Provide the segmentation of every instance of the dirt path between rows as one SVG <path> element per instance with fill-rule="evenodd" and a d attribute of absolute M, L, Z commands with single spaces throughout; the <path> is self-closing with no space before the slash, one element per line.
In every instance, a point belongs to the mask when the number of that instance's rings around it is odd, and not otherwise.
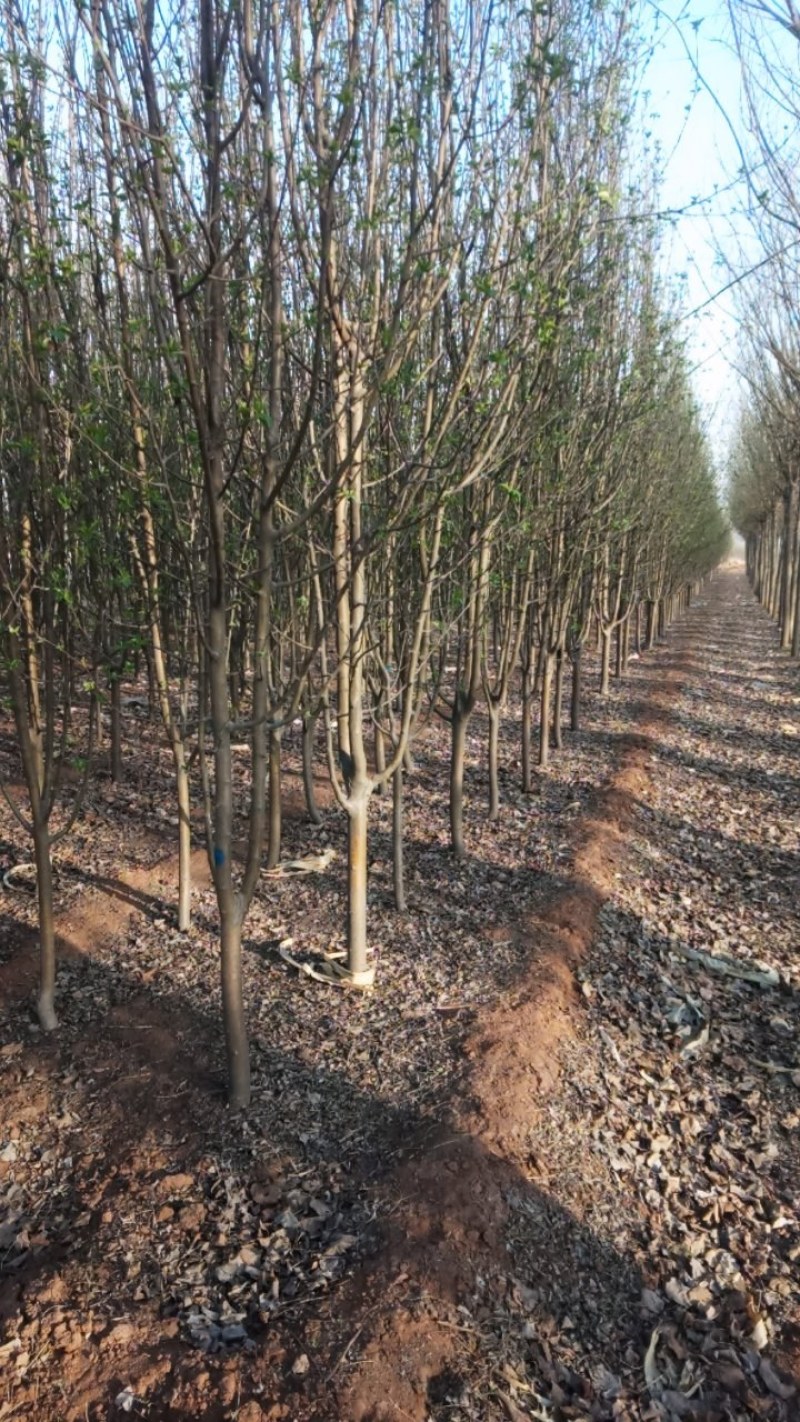
<path fill-rule="evenodd" d="M 391 1422 L 399 1417 L 424 1422 L 433 1404 L 464 1393 L 459 1369 L 474 1373 L 474 1361 L 466 1367 L 448 1309 L 461 1310 L 464 1330 L 479 1332 L 474 1320 L 514 1307 L 532 1288 L 518 1280 L 508 1235 L 512 1212 L 540 1213 L 543 1201 L 540 1181 L 543 1164 L 530 1144 L 533 1126 L 558 1084 L 561 1052 L 579 1033 L 583 1012 L 576 975 L 596 935 L 600 913 L 626 863 L 629 834 L 638 799 L 647 794 L 651 743 L 658 738 L 689 663 L 683 651 L 664 651 L 660 659 L 661 687 L 640 706 L 637 729 L 621 738 L 619 765 L 609 784 L 594 796 L 580 830 L 569 875 L 541 911 L 516 922 L 512 930 L 525 945 L 530 967 L 511 995 L 478 1021 L 463 1050 L 470 1065 L 468 1097 L 452 1103 L 451 1118 L 419 1158 L 404 1165 L 385 1189 L 398 1202 L 378 1265 L 350 1282 L 342 1308 L 353 1316 L 362 1354 L 336 1399 L 336 1415 L 351 1422 Z M 495 1387 L 483 1390 L 483 1407 L 506 1417 L 516 1406 L 495 1377 Z M 559 1271 L 561 1243 L 557 1236 L 551 1245 L 542 1240 L 536 1272 Z M 331 1417 L 330 1399 L 320 1405 L 318 1418 Z"/>
<path fill-rule="evenodd" d="M 291 911 L 294 931 L 322 934 L 336 879 L 270 892 L 251 929 L 248 987 L 257 1092 L 247 1123 L 228 1116 L 220 1092 L 220 1041 L 207 987 L 215 966 L 212 903 L 201 876 L 193 933 L 181 940 L 170 926 L 171 862 L 143 846 L 138 867 L 112 872 L 117 845 L 102 847 L 95 826 L 110 815 L 98 800 L 79 850 L 91 889 L 73 893 L 59 920 L 68 980 L 60 1039 L 42 1043 L 24 1019 L 36 961 L 18 913 L 7 920 L 20 948 L 0 964 L 0 988 L 12 1006 L 0 1050 L 5 1079 L 0 1108 L 0 1358 L 4 1371 L 0 1418 L 85 1422 L 122 1417 L 289 1422 L 489 1422 L 506 1419 L 795 1416 L 798 1127 L 798 677 L 736 570 L 719 573 L 669 639 L 598 712 L 614 721 L 610 738 L 590 706 L 586 729 L 541 788 L 541 814 L 511 802 L 509 843 L 480 831 L 477 855 L 447 880 L 460 908 L 447 920 L 430 892 L 441 861 L 426 832 L 408 851 L 421 935 L 381 959 L 381 994 L 361 1009 L 279 976 L 264 953 Z M 709 953 L 757 964 L 756 982 L 708 968 Z M 375 938 L 396 933 L 396 919 L 373 908 Z M 164 816 L 149 788 L 129 801 Z M 422 743 L 417 779 L 424 789 L 429 764 Z"/>
<path fill-rule="evenodd" d="M 387 1254 L 353 1289 L 367 1296 L 359 1339 L 370 1338 L 337 1405 L 337 1417 L 363 1422 L 440 1417 L 788 1417 L 796 1417 L 800 1328 L 798 1180 L 800 969 L 798 950 L 798 769 L 800 685 L 797 669 L 776 654 L 774 630 L 755 606 L 740 572 L 720 573 L 672 638 L 660 695 L 650 698 L 609 788 L 600 794 L 575 858 L 574 875 L 542 916 L 519 925 L 533 947 L 531 972 L 516 995 L 480 1026 L 470 1042 L 472 1100 L 453 1105 L 453 1132 L 401 1172 Z M 392 1278 L 415 1290 L 416 1306 L 392 1300 Z"/>

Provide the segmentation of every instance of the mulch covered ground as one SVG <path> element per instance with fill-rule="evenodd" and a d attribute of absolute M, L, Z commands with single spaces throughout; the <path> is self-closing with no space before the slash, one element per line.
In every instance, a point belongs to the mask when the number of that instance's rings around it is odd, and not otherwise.
<path fill-rule="evenodd" d="M 392 911 L 388 796 L 373 801 L 369 913 L 378 987 L 359 997 L 296 975 L 275 952 L 285 939 L 302 955 L 338 946 L 344 921 L 344 822 L 329 800 L 318 830 L 303 815 L 296 741 L 288 740 L 286 857 L 337 849 L 324 873 L 262 882 L 246 931 L 246 988 L 253 1047 L 254 1107 L 243 1119 L 225 1108 L 213 897 L 199 850 L 193 929 L 184 936 L 174 926 L 173 814 L 168 758 L 153 727 L 131 707 L 125 783 L 96 781 L 72 836 L 58 850 L 60 1031 L 44 1039 L 30 1011 L 36 968 L 32 905 L 22 892 L 4 892 L 0 912 L 0 1418 L 53 1419 L 373 1419 L 743 1418 L 796 1416 L 798 1356 L 799 866 L 800 679 L 737 571 L 719 573 L 663 647 L 637 662 L 606 704 L 590 691 L 583 732 L 566 740 L 532 798 L 520 795 L 516 712 L 506 718 L 502 820 L 486 822 L 485 718 L 475 715 L 469 750 L 469 861 L 456 866 L 447 852 L 447 728 L 433 721 L 421 731 L 407 793 L 409 915 Z M 21 829 L 0 807 L 0 869 L 30 857 Z M 0 741 L 6 783 L 18 781 L 9 725 Z"/>

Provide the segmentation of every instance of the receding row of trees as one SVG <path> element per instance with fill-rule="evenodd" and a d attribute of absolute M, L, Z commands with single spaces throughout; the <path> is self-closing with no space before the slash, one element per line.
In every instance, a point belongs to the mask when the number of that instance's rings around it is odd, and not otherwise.
<path fill-rule="evenodd" d="M 779 624 L 781 649 L 800 656 L 800 304 L 798 300 L 800 205 L 798 177 L 800 110 L 797 94 L 800 27 L 794 5 L 761 0 L 746 9 L 730 4 L 731 23 L 742 66 L 746 121 L 740 150 L 749 197 L 750 236 L 744 259 L 755 268 L 739 302 L 743 337 L 742 370 L 746 392 L 732 448 L 730 464 L 730 509 L 732 521 L 745 539 L 748 575 L 761 602 Z"/>
<path fill-rule="evenodd" d="M 499 815 L 498 735 L 513 684 L 520 684 L 523 788 L 560 744 L 565 677 L 571 669 L 571 727 L 579 728 L 583 646 L 599 637 L 602 690 L 624 669 L 632 637 L 650 646 L 692 584 L 717 563 L 728 536 L 688 379 L 659 291 L 655 234 L 639 217 L 627 144 L 637 50 L 634 6 L 581 0 L 453 5 L 451 0 L 168 0 L 82 0 L 74 5 L 2 0 L 3 205 L 0 209 L 0 616 L 3 680 L 14 714 L 29 804 L 13 803 L 36 847 L 42 955 L 40 1021 L 56 1025 L 51 851 L 80 802 L 60 784 L 78 721 L 88 749 L 100 705 L 110 713 L 111 773 L 122 775 L 121 684 L 141 656 L 172 758 L 179 823 L 178 924 L 190 925 L 191 803 L 201 797 L 219 914 L 223 1005 L 232 1103 L 246 1105 L 250 1091 L 240 940 L 262 867 L 280 860 L 282 733 L 301 716 L 308 813 L 312 821 L 315 729 L 349 830 L 346 982 L 371 982 L 366 915 L 368 812 L 375 790 L 392 787 L 395 903 L 403 910 L 403 790 L 420 717 L 436 713 L 449 724 L 451 849 L 465 854 L 463 785 L 467 728 L 479 700 L 489 714 L 490 817 Z M 246 800 L 234 779 L 232 745 L 247 739 L 251 752 Z M 241 863 L 232 849 L 245 828 Z"/>

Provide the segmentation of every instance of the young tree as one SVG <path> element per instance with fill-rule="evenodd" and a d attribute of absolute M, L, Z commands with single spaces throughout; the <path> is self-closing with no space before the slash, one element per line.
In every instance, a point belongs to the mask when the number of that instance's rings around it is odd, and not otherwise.
<path fill-rule="evenodd" d="M 80 254 L 69 250 L 71 189 L 56 186 L 51 166 L 54 158 L 47 135 L 42 68 L 26 45 L 29 16 L 9 3 L 5 11 L 5 51 L 1 62 L 5 97 L 0 118 L 5 158 L 1 209 L 3 265 L 0 287 L 0 575 L 0 657 L 14 715 L 29 809 L 27 814 L 5 793 L 10 808 L 33 839 L 36 866 L 40 949 L 39 1023 L 45 1030 L 55 1029 L 56 953 L 51 849 L 68 833 L 77 814 L 90 768 L 96 709 L 96 671 L 100 653 L 99 600 L 91 581 L 97 562 L 96 471 L 82 430 L 90 397 L 87 378 L 89 342 L 82 315 L 83 275 Z M 89 704 L 83 733 L 84 773 L 58 828 L 51 827 L 73 753 L 76 703 Z"/>

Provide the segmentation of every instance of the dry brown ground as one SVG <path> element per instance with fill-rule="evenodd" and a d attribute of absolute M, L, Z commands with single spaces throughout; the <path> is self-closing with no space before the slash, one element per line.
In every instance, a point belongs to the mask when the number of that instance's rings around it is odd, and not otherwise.
<path fill-rule="evenodd" d="M 303 953 L 338 942 L 343 906 L 340 857 L 323 876 L 262 885 L 247 931 L 247 994 L 253 1041 L 255 1104 L 244 1120 L 224 1108 L 212 897 L 198 852 L 195 925 L 187 936 L 174 929 L 168 760 L 143 722 L 121 787 L 98 784 L 59 860 L 60 1032 L 44 1040 L 31 1019 L 36 954 L 30 903 L 6 893 L 0 913 L 1 1094 L 0 1109 L 0 1417 L 91 1422 L 116 1417 L 373 1422 L 544 1417 L 790 1417 L 797 1334 L 797 867 L 798 679 L 736 573 L 728 572 L 604 706 L 590 694 L 584 732 L 571 738 L 529 801 L 518 794 L 514 718 L 506 724 L 503 821 L 485 822 L 482 720 L 471 735 L 470 862 L 455 867 L 446 851 L 444 728 L 426 727 L 409 789 L 409 917 L 398 918 L 388 903 L 388 804 L 375 804 L 370 911 L 379 987 L 362 1000 L 290 975 L 273 950 L 288 932 Z M 321 831 L 304 823 L 293 745 L 289 746 L 287 854 L 343 844 L 339 815 L 328 807 Z M 710 971 L 685 948 L 768 962 L 778 977 L 766 987 Z M 0 827 L 2 868 L 28 856 L 20 831 L 7 814 Z M 14 754 L 6 727 L 3 769 L 14 779 Z"/>

